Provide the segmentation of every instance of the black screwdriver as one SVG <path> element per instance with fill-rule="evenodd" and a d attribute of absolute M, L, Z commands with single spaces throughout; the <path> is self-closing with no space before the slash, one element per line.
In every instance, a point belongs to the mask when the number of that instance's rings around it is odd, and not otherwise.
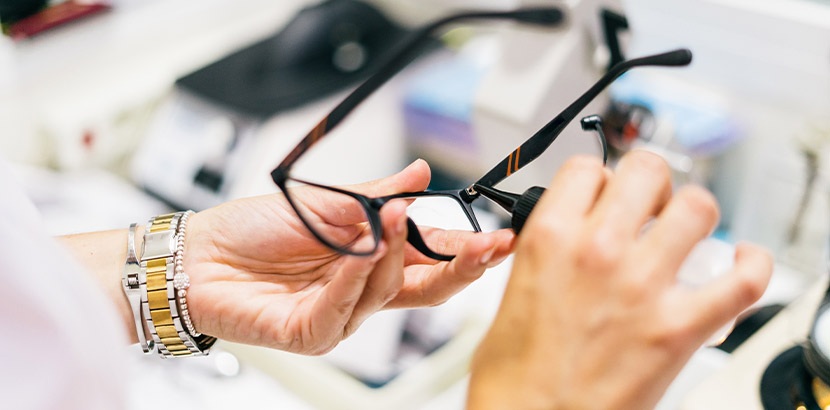
<path fill-rule="evenodd" d="M 474 185 L 474 189 L 483 196 L 495 202 L 512 215 L 511 222 L 511 226 L 517 236 L 519 234 L 531 212 L 542 195 L 545 191 L 545 188 L 538 186 L 533 186 L 520 195 L 485 186 Z"/>
<path fill-rule="evenodd" d="M 520 195 L 500 190 L 490 187 L 484 185 L 474 184 L 473 187 L 478 193 L 496 203 L 511 214 L 511 226 L 517 236 L 519 234 L 531 212 L 542 195 L 545 191 L 545 188 L 538 186 L 533 186 Z M 607 149 L 605 137 L 602 128 L 602 121 L 600 117 L 596 115 L 584 117 L 581 121 L 582 128 L 586 131 L 592 130 L 597 132 L 602 146 L 603 158 L 603 163 L 607 163 Z"/>

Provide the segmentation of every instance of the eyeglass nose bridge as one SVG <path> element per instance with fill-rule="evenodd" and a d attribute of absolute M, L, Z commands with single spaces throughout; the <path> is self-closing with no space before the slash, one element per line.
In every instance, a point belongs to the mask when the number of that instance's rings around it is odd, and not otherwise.
<path fill-rule="evenodd" d="M 370 198 L 370 206 L 377 210 L 388 202 L 394 199 L 416 199 L 424 197 L 444 197 L 449 198 L 456 202 L 463 210 L 463 212 L 473 228 L 473 232 L 481 232 L 482 230 L 473 210 L 472 202 L 479 197 L 467 194 L 466 189 L 455 190 L 433 191 L 424 191 L 394 194 L 383 197 L 375 198 Z"/>
<path fill-rule="evenodd" d="M 471 201 L 466 201 L 463 197 L 463 189 L 456 191 L 424 191 L 394 194 L 386 196 L 373 198 L 367 198 L 367 204 L 379 217 L 379 212 L 382 206 L 394 199 L 409 199 L 414 200 L 425 197 L 448 197 L 455 201 L 462 208 L 466 218 L 473 228 L 474 232 L 482 232 L 481 227 L 472 208 Z M 415 221 L 411 218 L 407 216 L 407 241 L 420 252 L 426 256 L 441 261 L 449 261 L 453 259 L 454 255 L 446 255 L 435 252 L 427 245 Z"/>
<path fill-rule="evenodd" d="M 433 259 L 441 261 L 450 261 L 454 259 L 454 255 L 445 255 L 434 252 L 426 243 L 417 225 L 412 218 L 407 217 L 407 242 L 411 244 L 414 248 L 426 256 Z M 409 194 L 396 194 L 387 196 L 374 198 L 364 197 L 368 206 L 373 210 L 372 225 L 373 232 L 378 241 L 382 236 L 382 222 L 380 218 L 380 210 L 385 204 L 394 199 L 404 199 L 410 197 Z"/>

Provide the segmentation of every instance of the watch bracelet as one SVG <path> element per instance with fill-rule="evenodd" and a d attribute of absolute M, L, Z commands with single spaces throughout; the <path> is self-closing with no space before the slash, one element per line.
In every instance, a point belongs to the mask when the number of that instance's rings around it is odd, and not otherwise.
<path fill-rule="evenodd" d="M 139 285 L 140 268 L 139 263 L 140 256 L 137 256 L 135 244 L 135 234 L 137 223 L 132 223 L 128 230 L 127 256 L 122 273 L 122 290 L 130 306 L 132 312 L 139 344 L 145 354 L 151 353 L 154 349 L 154 342 L 151 337 L 148 339 L 145 331 L 144 320 L 141 311 L 141 296 Z"/>
<path fill-rule="evenodd" d="M 160 356 L 165 357 L 200 356 L 208 354 L 211 346 L 216 342 L 216 338 L 206 335 L 193 336 L 189 333 L 182 319 L 178 292 L 173 283 L 175 268 L 174 257 L 177 252 L 177 241 L 179 224 L 186 212 L 178 212 L 171 214 L 161 215 L 150 219 L 145 230 L 143 250 L 140 265 L 139 284 L 141 291 L 141 309 L 148 329 Z M 178 250 L 180 255 L 183 247 Z"/>

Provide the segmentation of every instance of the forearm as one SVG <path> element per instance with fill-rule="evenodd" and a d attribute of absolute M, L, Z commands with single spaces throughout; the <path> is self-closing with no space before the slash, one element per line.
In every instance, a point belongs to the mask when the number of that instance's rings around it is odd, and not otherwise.
<path fill-rule="evenodd" d="M 130 305 L 124 294 L 121 282 L 121 276 L 127 256 L 127 247 L 128 229 L 115 230 L 62 236 L 58 238 L 64 245 L 93 276 L 112 302 L 124 324 L 124 328 L 131 343 L 138 343 L 138 338 Z M 136 248 L 141 249 L 144 227 L 139 225 L 136 229 Z"/>

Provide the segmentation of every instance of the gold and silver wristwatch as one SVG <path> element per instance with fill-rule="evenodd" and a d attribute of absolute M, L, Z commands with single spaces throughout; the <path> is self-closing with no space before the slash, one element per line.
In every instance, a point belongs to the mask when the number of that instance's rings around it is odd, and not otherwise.
<path fill-rule="evenodd" d="M 180 212 L 172 214 L 162 215 L 151 219 L 146 227 L 139 266 L 138 282 L 140 294 L 140 312 L 159 354 L 163 357 L 194 356 L 207 355 L 211 346 L 216 342 L 215 338 L 197 333 L 190 322 L 185 297 L 189 282 L 187 276 L 182 271 L 182 257 L 184 245 L 184 230 L 187 219 L 192 212 Z M 143 329 L 138 333 L 143 334 Z"/>
<path fill-rule="evenodd" d="M 122 275 L 122 284 L 125 295 L 127 298 L 134 316 L 134 321 L 140 346 L 145 353 L 151 353 L 154 347 L 154 341 L 146 339 L 141 310 L 141 290 L 139 284 L 139 279 L 141 272 L 138 259 L 136 255 L 135 240 L 135 233 L 137 224 L 134 223 L 130 225 L 128 236 L 127 258 Z"/>

